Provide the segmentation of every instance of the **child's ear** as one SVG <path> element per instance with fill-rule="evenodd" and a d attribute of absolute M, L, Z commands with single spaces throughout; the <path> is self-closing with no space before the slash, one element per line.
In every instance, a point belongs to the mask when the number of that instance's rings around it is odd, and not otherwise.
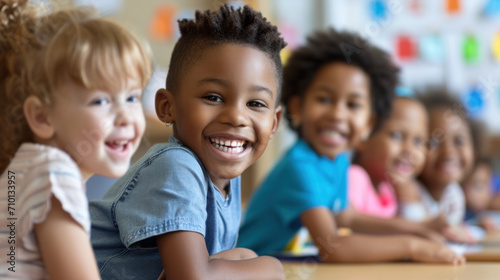
<path fill-rule="evenodd" d="M 33 96 L 29 96 L 25 101 L 23 105 L 23 111 L 28 124 L 35 136 L 44 140 L 50 139 L 55 134 L 55 130 L 48 114 L 46 105 L 44 105 L 38 97 Z"/>
<path fill-rule="evenodd" d="M 155 108 L 157 116 L 159 120 L 165 123 L 173 123 L 175 120 L 175 114 L 174 99 L 172 93 L 166 89 L 159 89 L 156 94 L 155 99 Z"/>
<path fill-rule="evenodd" d="M 278 131 L 282 116 L 283 110 L 281 106 L 282 105 L 278 105 L 275 111 L 273 123 L 272 131 L 270 135 L 270 140 L 273 138 L 277 131 Z"/>
<path fill-rule="evenodd" d="M 294 126 L 296 127 L 300 126 L 301 120 L 302 101 L 300 97 L 298 96 L 291 96 L 289 100 L 287 106 L 288 113 L 290 116 L 292 120 Z"/>

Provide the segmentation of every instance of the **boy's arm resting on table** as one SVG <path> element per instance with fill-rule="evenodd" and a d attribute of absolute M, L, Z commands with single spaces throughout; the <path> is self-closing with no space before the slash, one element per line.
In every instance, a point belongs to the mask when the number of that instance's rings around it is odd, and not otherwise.
<path fill-rule="evenodd" d="M 87 233 L 67 212 L 63 210 L 60 202 L 55 197 L 51 197 L 51 208 L 45 221 L 40 224 L 36 224 L 34 228 L 43 262 L 46 270 L 51 279 L 55 280 L 59 279 L 64 280 L 69 279 L 82 280 L 86 279 L 93 280 L 100 278 L 95 258 Z"/>
<path fill-rule="evenodd" d="M 257 258 L 258 256 L 255 252 L 249 249 L 243 248 L 234 248 L 232 249 L 226 250 L 212 255 L 208 258 L 213 259 L 235 260 L 246 260 L 248 259 Z"/>
<path fill-rule="evenodd" d="M 204 237 L 199 233 L 187 231 L 178 231 L 160 235 L 156 237 L 166 279 L 182 279 L 186 280 L 195 279 L 217 279 L 221 280 L 226 279 L 236 280 L 251 279 L 284 279 L 284 272 L 281 264 L 277 259 L 270 257 L 256 257 L 251 250 L 237 248 L 209 256 L 206 247 Z M 244 259 L 248 257 L 252 257 L 249 259 Z"/>
<path fill-rule="evenodd" d="M 326 262 L 375 262 L 399 260 L 409 258 L 415 261 L 430 262 L 453 263 L 463 263 L 464 259 L 458 256 L 442 244 L 432 242 L 416 237 L 402 235 L 386 236 L 375 236 L 359 235 L 355 234 L 347 236 L 337 236 L 335 220 L 330 210 L 326 208 L 313 208 L 302 213 L 300 218 L 302 223 L 308 230 L 315 244 L 319 250 L 321 259 Z"/>
<path fill-rule="evenodd" d="M 439 242 L 444 242 L 444 238 L 439 232 L 448 226 L 447 225 L 446 221 L 440 219 L 421 222 L 415 222 L 409 221 L 399 218 L 395 218 L 387 219 L 361 213 L 356 211 L 352 208 L 348 208 L 337 216 L 337 221 L 339 222 L 339 226 L 352 228 L 351 229 L 356 232 L 374 234 L 411 234 L 416 235 Z"/>

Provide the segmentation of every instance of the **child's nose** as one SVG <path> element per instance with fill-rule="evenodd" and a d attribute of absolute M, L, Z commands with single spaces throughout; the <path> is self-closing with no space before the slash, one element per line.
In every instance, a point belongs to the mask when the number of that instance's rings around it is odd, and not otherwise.
<path fill-rule="evenodd" d="M 224 109 L 222 113 L 220 115 L 219 120 L 221 123 L 228 124 L 235 127 L 242 126 L 248 126 L 249 122 L 248 115 L 246 111 L 246 106 L 243 106 L 235 104 L 227 104 Z"/>
<path fill-rule="evenodd" d="M 333 104 L 332 104 L 329 110 L 329 116 L 335 120 L 340 120 L 344 119 L 347 115 L 347 109 L 345 105 L 339 103 L 335 103 Z"/>
<path fill-rule="evenodd" d="M 446 156 L 450 156 L 455 154 L 456 150 L 453 144 L 448 140 L 446 141 L 444 141 L 440 147 L 440 151 L 442 155 Z"/>
<path fill-rule="evenodd" d="M 121 106 L 117 108 L 116 117 L 114 123 L 115 126 L 124 126 L 129 124 L 132 123 L 132 115 L 129 109 L 125 106 Z"/>

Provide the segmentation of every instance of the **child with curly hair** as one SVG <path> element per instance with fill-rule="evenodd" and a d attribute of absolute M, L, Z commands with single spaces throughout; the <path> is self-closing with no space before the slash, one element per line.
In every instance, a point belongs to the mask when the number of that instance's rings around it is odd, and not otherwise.
<path fill-rule="evenodd" d="M 131 158 L 140 143 L 145 127 L 145 123 L 141 102 L 142 89 L 148 81 L 151 70 L 149 57 L 137 39 L 124 28 L 111 21 L 100 18 L 94 11 L 84 8 L 77 8 L 46 13 L 40 13 L 41 8 L 24 1 L 0 1 L 0 108 L 0 158 L 1 182 L 0 204 L 7 211 L 0 211 L 2 221 L 10 221 L 9 228 L 0 228 L 0 245 L 2 256 L 0 279 L 100 279 L 89 238 L 90 220 L 84 182 L 95 173 L 114 178 L 123 175 L 129 167 Z"/>
<path fill-rule="evenodd" d="M 255 250 L 259 254 L 272 254 L 281 252 L 295 241 L 294 236 L 299 233 L 302 226 L 306 228 L 319 251 L 320 260 L 327 262 L 371 262 L 396 260 L 409 258 L 415 261 L 430 262 L 461 263 L 465 260 L 441 244 L 414 235 L 438 239 L 442 236 L 425 225 L 409 222 L 399 219 L 384 219 L 361 214 L 348 207 L 347 194 L 347 171 L 349 164 L 348 150 L 352 149 L 364 138 L 379 127 L 389 114 L 397 79 L 398 70 L 391 62 L 390 56 L 355 34 L 330 29 L 312 34 L 305 45 L 295 50 L 284 67 L 284 76 L 282 101 L 286 109 L 286 116 L 299 138 L 295 144 L 279 161 L 252 198 L 243 224 L 240 230 L 239 245 Z M 400 235 L 382 236 L 355 234 L 341 237 L 337 233 L 338 226 L 351 228 L 355 232 L 378 234 L 396 233 Z"/>

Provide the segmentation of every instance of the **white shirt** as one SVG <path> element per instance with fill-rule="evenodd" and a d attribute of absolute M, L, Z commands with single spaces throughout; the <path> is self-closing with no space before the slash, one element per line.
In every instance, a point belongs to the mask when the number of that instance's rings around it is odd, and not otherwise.
<path fill-rule="evenodd" d="M 52 195 L 60 201 L 64 210 L 89 233 L 90 223 L 88 204 L 80 171 L 77 165 L 67 154 L 60 150 L 52 147 L 30 143 L 24 143 L 18 150 L 7 168 L 2 174 L 0 180 L 0 279 L 48 279 L 40 254 L 33 226 L 44 221 L 51 207 L 51 199 Z"/>

